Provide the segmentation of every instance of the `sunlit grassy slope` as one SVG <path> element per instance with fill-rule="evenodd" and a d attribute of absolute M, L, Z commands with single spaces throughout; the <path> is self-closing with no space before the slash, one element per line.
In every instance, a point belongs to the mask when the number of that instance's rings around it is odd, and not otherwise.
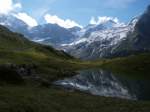
<path fill-rule="evenodd" d="M 30 65 L 32 64 L 36 65 L 38 69 L 36 69 L 37 74 L 47 75 L 47 77 L 51 80 L 69 75 L 68 71 L 69 72 L 72 72 L 73 69 L 76 69 L 77 66 L 79 61 L 78 61 L 69 55 L 62 51 L 58 51 L 49 46 L 47 46 L 35 43 L 30 41 L 23 37 L 23 35 L 11 32 L 6 28 L 2 26 L 0 26 L 0 65 L 5 64 L 15 64 L 19 65 L 23 64 Z"/>

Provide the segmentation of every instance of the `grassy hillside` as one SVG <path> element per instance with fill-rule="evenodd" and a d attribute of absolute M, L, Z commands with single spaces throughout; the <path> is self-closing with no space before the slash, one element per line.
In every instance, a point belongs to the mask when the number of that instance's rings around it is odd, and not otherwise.
<path fill-rule="evenodd" d="M 10 31 L 6 28 L 2 26 L 0 26 L 0 50 L 3 51 L 10 51 L 15 53 L 22 52 L 29 53 L 27 52 L 33 53 L 31 52 L 36 53 L 38 54 L 39 52 L 39 56 L 43 54 L 43 55 L 48 56 L 59 58 L 69 59 L 74 58 L 65 53 L 61 51 L 58 51 L 49 46 L 47 46 L 35 43 L 28 40 L 22 35 L 17 33 L 14 33 Z"/>
<path fill-rule="evenodd" d="M 50 79 L 48 80 L 53 80 L 57 78 L 58 77 L 63 77 L 71 74 L 72 70 L 76 67 L 74 61 L 75 59 L 62 51 L 58 51 L 49 46 L 47 46 L 35 43 L 30 41 L 23 37 L 23 35 L 11 32 L 6 28 L 2 26 L 0 26 L 0 65 L 8 65 L 15 64 L 16 66 L 25 65 L 29 67 L 32 65 L 36 66 L 35 73 L 43 77 L 44 76 L 45 76 Z"/>
<path fill-rule="evenodd" d="M 122 58 L 118 58 L 106 60 L 103 62 L 102 67 L 103 68 L 110 70 L 114 72 L 116 72 L 126 74 L 132 76 L 139 76 L 141 75 L 143 77 L 150 77 L 150 53 L 142 53 L 144 54 L 134 55 Z"/>

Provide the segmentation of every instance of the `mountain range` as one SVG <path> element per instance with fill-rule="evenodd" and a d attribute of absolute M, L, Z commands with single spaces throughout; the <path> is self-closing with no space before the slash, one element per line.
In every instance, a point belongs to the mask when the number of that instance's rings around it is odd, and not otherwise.
<path fill-rule="evenodd" d="M 47 24 L 30 27 L 24 22 L 12 15 L 0 15 L 0 90 L 0 112 L 76 112 L 101 112 L 99 111 L 108 112 L 138 112 L 136 111 L 145 112 L 150 112 L 150 105 L 149 98 L 150 90 L 149 86 L 150 62 L 150 31 L 149 33 L 150 25 L 150 6 L 144 14 L 139 17 L 135 17 L 127 24 L 120 23 L 111 19 L 100 24 L 91 24 L 83 28 L 75 27 L 67 29 L 55 24 Z M 88 61 L 77 59 L 69 55 L 70 54 L 74 56 Z M 128 100 L 128 98 L 137 99 L 136 101 Z M 116 57 L 112 59 L 97 59 L 100 58 L 111 58 Z M 87 94 L 91 92 L 94 96 Z M 57 86 L 60 84 L 65 86 Z M 119 57 L 121 56 L 128 56 L 126 57 Z M 127 98 L 126 100 L 121 98 Z M 112 96 L 112 98 L 107 96 Z M 55 48 L 60 50 L 53 49 Z M 96 96 L 101 95 L 103 96 Z"/>
<path fill-rule="evenodd" d="M 33 41 L 41 43 L 50 45 L 56 48 L 60 45 L 63 44 L 69 43 L 73 41 L 76 37 L 76 32 L 81 29 L 78 27 L 76 27 L 68 29 L 62 27 L 56 24 L 49 24 L 51 23 L 40 25 L 33 27 L 28 26 L 27 24 L 13 15 L 0 15 L 0 25 L 2 25 L 10 29 L 11 31 L 23 34 L 24 36 Z"/>
<path fill-rule="evenodd" d="M 137 54 L 139 53 L 148 52 L 150 51 L 150 44 L 149 46 L 150 40 L 149 28 L 150 24 L 150 7 L 148 7 L 144 14 L 138 17 L 133 18 L 127 25 L 118 25 L 113 21 L 108 21 L 105 23 L 104 24 L 93 27 L 91 28 L 92 32 L 88 32 L 89 30 L 86 30 L 88 35 L 84 35 L 78 40 L 74 42 L 67 45 L 64 45 L 64 49 L 70 54 L 76 57 L 83 59 L 91 59 L 89 60 L 100 58 L 106 58 L 119 57 Z M 107 26 L 109 23 L 109 27 L 100 27 L 100 29 L 96 28 L 99 26 Z M 111 26 L 110 24 L 111 22 Z"/>
<path fill-rule="evenodd" d="M 92 28 L 88 28 L 85 32 L 85 33 L 81 38 L 74 42 L 64 46 L 65 50 L 72 55 L 73 55 L 76 57 L 84 59 L 93 59 L 105 57 L 111 57 L 116 46 L 127 37 L 128 34 L 133 32 L 134 31 L 134 27 L 136 23 L 137 19 L 136 17 L 133 21 L 132 21 L 127 25 L 118 25 L 113 21 L 107 21 L 106 23 L 98 25 L 99 26 L 91 25 Z M 109 23 L 109 27 L 105 27 L 108 25 Z M 89 32 L 90 29 L 93 32 Z"/>
<path fill-rule="evenodd" d="M 11 31 L 20 33 L 24 35 L 31 40 L 37 42 L 48 45 L 50 45 L 57 49 L 62 50 L 63 50 L 68 53 L 75 57 L 83 59 L 90 60 L 100 58 L 110 58 L 115 57 L 126 56 L 138 53 L 145 52 L 149 52 L 150 48 L 149 41 L 150 41 L 149 37 L 150 35 L 149 31 L 150 21 L 150 6 L 149 6 L 142 16 L 135 17 L 127 24 L 120 23 L 115 21 L 112 19 L 108 20 L 103 23 L 97 24 L 90 24 L 87 26 L 83 28 L 76 27 L 70 28 L 64 28 L 56 24 L 45 24 L 36 26 L 31 28 L 26 24 L 12 15 L 1 15 L 0 18 L 0 24 L 5 26 L 11 30 Z"/>

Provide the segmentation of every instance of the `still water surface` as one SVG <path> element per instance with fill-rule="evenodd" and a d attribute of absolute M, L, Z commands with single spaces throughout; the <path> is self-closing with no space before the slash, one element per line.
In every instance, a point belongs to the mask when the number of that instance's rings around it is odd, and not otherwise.
<path fill-rule="evenodd" d="M 150 100 L 150 81 L 147 79 L 137 79 L 131 78 L 133 79 L 122 77 L 121 75 L 117 75 L 112 73 L 108 71 L 105 71 L 101 69 L 93 69 L 89 70 L 85 70 L 79 71 L 78 75 L 75 76 L 70 78 L 64 78 L 66 79 L 56 81 L 54 84 L 61 86 L 68 89 L 74 89 L 94 95 L 97 95 L 109 97 L 115 97 L 127 99 L 136 100 Z"/>

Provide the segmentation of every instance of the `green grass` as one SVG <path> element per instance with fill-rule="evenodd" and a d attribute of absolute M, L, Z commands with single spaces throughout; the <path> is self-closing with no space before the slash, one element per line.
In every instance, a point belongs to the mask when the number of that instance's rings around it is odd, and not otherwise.
<path fill-rule="evenodd" d="M 18 86 L 16 87 L 12 86 L 8 86 L 6 87 L 0 87 L 0 108 L 1 112 L 149 112 L 150 110 L 150 103 L 148 102 L 140 102 L 125 100 L 114 98 L 110 98 L 95 96 L 91 96 L 86 94 L 75 92 L 69 92 L 51 87 L 52 88 L 46 89 L 48 88 L 35 88 L 23 86 L 24 87 Z"/>
<path fill-rule="evenodd" d="M 73 58 L 67 59 L 62 57 L 52 56 L 55 54 L 45 54 L 45 53 L 33 50 L 20 52 L 16 51 L 4 51 L 0 50 L 0 65 L 4 65 L 10 63 L 18 65 L 26 64 L 27 65 L 35 65 L 37 66 L 36 73 L 42 77 L 48 78 L 51 81 L 70 76 L 72 76 L 72 73 L 76 71 L 76 70 L 88 68 L 93 67 L 95 67 L 101 64 L 99 63 L 95 63 L 80 61 L 76 59 L 71 59 Z"/>
<path fill-rule="evenodd" d="M 127 57 L 122 58 L 118 58 L 114 59 L 106 60 L 104 64 L 103 62 L 102 68 L 104 68 L 112 71 L 115 72 L 126 74 L 133 75 L 143 75 L 145 77 L 150 77 L 150 53 L 145 53 L 143 54 L 135 55 Z"/>
<path fill-rule="evenodd" d="M 97 96 L 94 96 L 76 91 L 72 92 L 58 88 L 52 87 L 47 88 L 45 87 L 41 87 L 38 83 L 31 80 L 27 80 L 22 86 L 14 85 L 8 85 L 10 84 L 0 86 L 0 112 L 57 112 L 150 112 L 150 102 L 140 101 L 131 101 L 122 99 L 114 98 L 109 98 Z M 51 81 L 60 79 L 60 78 L 72 76 L 72 72 L 76 70 L 94 67 L 103 67 L 110 70 L 121 73 L 131 71 L 129 72 L 140 71 L 142 70 L 137 68 L 141 67 L 145 68 L 144 66 L 149 64 L 149 58 L 150 54 L 144 54 L 137 56 L 131 56 L 127 58 L 119 58 L 111 60 L 89 61 L 85 62 L 74 59 L 71 59 L 48 57 L 42 54 L 38 55 L 32 49 L 31 52 L 19 52 L 11 53 L 11 55 L 8 53 L 5 54 L 2 59 L 6 58 L 7 63 L 9 58 L 10 62 L 14 61 L 14 63 L 21 64 L 25 63 L 29 64 L 33 63 L 38 65 L 37 73 L 41 76 Z M 138 67 L 133 68 L 136 63 Z M 144 69 L 148 71 L 148 68 Z M 10 58 L 13 57 L 13 60 Z M 143 73 L 143 68 L 142 71 Z"/>

